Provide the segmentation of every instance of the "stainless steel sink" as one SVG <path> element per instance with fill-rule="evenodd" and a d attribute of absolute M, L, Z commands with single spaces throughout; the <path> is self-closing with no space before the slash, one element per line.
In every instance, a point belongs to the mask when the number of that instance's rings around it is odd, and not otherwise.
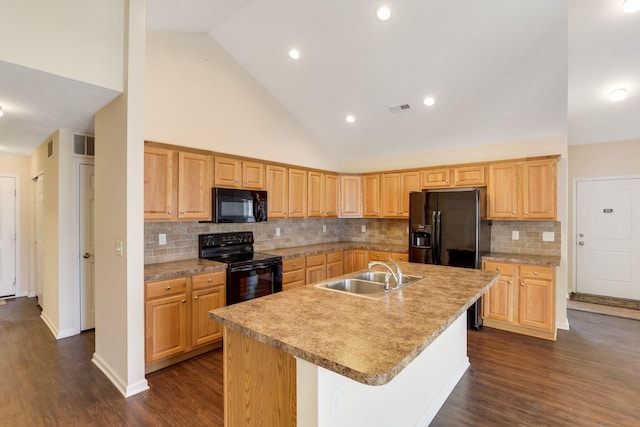
<path fill-rule="evenodd" d="M 326 283 L 322 283 L 316 286 L 322 288 L 329 289 L 372 298 L 379 298 L 385 295 L 384 285 L 383 283 L 375 282 L 354 278 L 347 278 L 333 281 Z"/>
<path fill-rule="evenodd" d="M 388 273 L 380 271 L 366 271 L 364 272 L 358 273 L 353 276 L 354 278 L 371 281 L 384 284 L 386 282 Z M 404 286 L 414 282 L 423 278 L 422 276 L 403 275 L 403 279 L 401 285 Z M 391 286 L 395 286 L 395 279 L 390 275 L 390 282 Z"/>

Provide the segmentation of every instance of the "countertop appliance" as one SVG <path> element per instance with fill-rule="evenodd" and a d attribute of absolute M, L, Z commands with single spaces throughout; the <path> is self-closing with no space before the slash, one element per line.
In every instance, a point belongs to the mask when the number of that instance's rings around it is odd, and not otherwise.
<path fill-rule="evenodd" d="M 481 255 L 490 251 L 491 231 L 491 221 L 486 219 L 486 189 L 454 189 L 417 192 L 410 192 L 409 247 L 409 262 L 443 265 L 448 266 L 481 269 Z M 479 329 L 482 324 L 480 299 L 468 311 L 468 324 L 470 328 Z"/>
<path fill-rule="evenodd" d="M 200 234 L 198 238 L 199 250 L 199 257 L 205 259 L 227 263 L 226 290 L 226 303 L 230 305 L 282 291 L 282 257 L 253 251 L 254 236 L 252 231 Z"/>
<path fill-rule="evenodd" d="M 212 192 L 212 221 L 216 223 L 243 223 L 267 221 L 267 192 L 241 189 L 213 187 Z"/>

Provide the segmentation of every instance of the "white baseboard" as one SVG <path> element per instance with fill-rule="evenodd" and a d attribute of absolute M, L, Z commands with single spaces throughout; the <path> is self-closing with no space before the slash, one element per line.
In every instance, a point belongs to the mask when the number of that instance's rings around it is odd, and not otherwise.
<path fill-rule="evenodd" d="M 568 319 L 563 320 L 565 321 L 557 321 L 556 324 L 556 328 L 562 330 L 570 330 L 569 322 Z"/>
<path fill-rule="evenodd" d="M 92 361 L 112 383 L 122 395 L 126 398 L 149 389 L 148 383 L 146 379 L 141 380 L 133 384 L 128 385 L 120 378 L 104 359 L 97 354 L 95 352 L 93 355 Z"/>
<path fill-rule="evenodd" d="M 30 291 L 32 292 L 28 292 L 27 297 L 32 298 L 37 296 L 35 291 Z"/>
<path fill-rule="evenodd" d="M 73 328 L 72 329 L 60 330 L 55 326 L 43 310 L 40 317 L 47 326 L 52 333 L 55 338 L 59 340 L 60 339 L 65 338 L 79 334 L 81 332 L 77 329 Z"/>
<path fill-rule="evenodd" d="M 417 424 L 420 427 L 427 427 L 436 416 L 439 411 L 442 407 L 453 390 L 469 367 L 471 365 L 467 356 L 454 373 L 446 385 L 442 390 L 426 413 L 425 413 Z"/>

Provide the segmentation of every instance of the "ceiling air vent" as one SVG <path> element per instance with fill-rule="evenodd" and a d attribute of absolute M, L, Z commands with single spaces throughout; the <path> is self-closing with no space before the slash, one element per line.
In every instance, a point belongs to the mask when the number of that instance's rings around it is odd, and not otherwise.
<path fill-rule="evenodd" d="M 391 113 L 396 113 L 410 110 L 411 106 L 410 105 L 405 103 L 406 104 L 401 104 L 390 106 L 388 107 Z"/>

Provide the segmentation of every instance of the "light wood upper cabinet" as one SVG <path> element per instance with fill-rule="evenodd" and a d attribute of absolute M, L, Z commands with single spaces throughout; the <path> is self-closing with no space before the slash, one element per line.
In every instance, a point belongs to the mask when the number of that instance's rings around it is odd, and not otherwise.
<path fill-rule="evenodd" d="M 488 191 L 489 213 L 490 219 L 556 219 L 556 185 L 557 175 L 555 159 L 547 159 L 524 162 L 502 163 L 489 165 L 489 180 Z"/>
<path fill-rule="evenodd" d="M 421 185 L 422 189 L 456 187 L 473 187 L 486 185 L 486 165 L 472 165 L 470 166 L 464 166 L 449 168 L 431 168 L 422 170 L 420 175 L 421 179 Z"/>
<path fill-rule="evenodd" d="M 362 176 L 363 198 L 363 217 L 378 217 L 381 215 L 380 206 L 380 174 L 371 174 Z"/>
<path fill-rule="evenodd" d="M 385 173 L 381 174 L 381 195 L 382 217 L 408 218 L 409 214 L 409 193 L 413 191 L 420 191 L 419 174 L 418 170 L 409 172 L 395 173 Z"/>
<path fill-rule="evenodd" d="M 171 220 L 175 218 L 176 212 L 176 203 L 175 196 L 177 189 L 176 182 L 177 178 L 176 155 L 176 151 L 166 149 L 146 146 L 144 152 L 144 216 L 146 220 Z"/>
<path fill-rule="evenodd" d="M 266 187 L 268 195 L 268 207 L 267 218 L 288 218 L 288 170 L 284 167 L 272 165 L 266 165 Z"/>
<path fill-rule="evenodd" d="M 288 206 L 289 210 L 288 215 L 289 218 L 304 218 L 306 214 L 307 184 L 307 171 L 303 170 L 290 168 L 288 171 L 288 184 L 289 188 L 288 195 Z"/>
<path fill-rule="evenodd" d="M 144 181 L 145 185 L 144 208 L 144 220 L 162 220 L 166 221 L 183 220 L 207 220 L 211 218 L 211 175 L 212 161 L 209 155 L 166 149 L 146 145 L 144 159 Z"/>
<path fill-rule="evenodd" d="M 337 217 L 337 212 L 338 180 L 336 174 L 327 174 L 315 171 L 307 171 L 308 180 L 307 197 L 307 217 Z"/>
<path fill-rule="evenodd" d="M 222 157 L 216 156 L 214 162 L 214 184 L 216 187 L 233 188 L 240 188 L 260 190 L 265 190 L 265 165 L 262 163 Z"/>
<path fill-rule="evenodd" d="M 340 175 L 340 201 L 339 205 L 340 217 L 362 217 L 362 176 L 346 175 Z"/>

